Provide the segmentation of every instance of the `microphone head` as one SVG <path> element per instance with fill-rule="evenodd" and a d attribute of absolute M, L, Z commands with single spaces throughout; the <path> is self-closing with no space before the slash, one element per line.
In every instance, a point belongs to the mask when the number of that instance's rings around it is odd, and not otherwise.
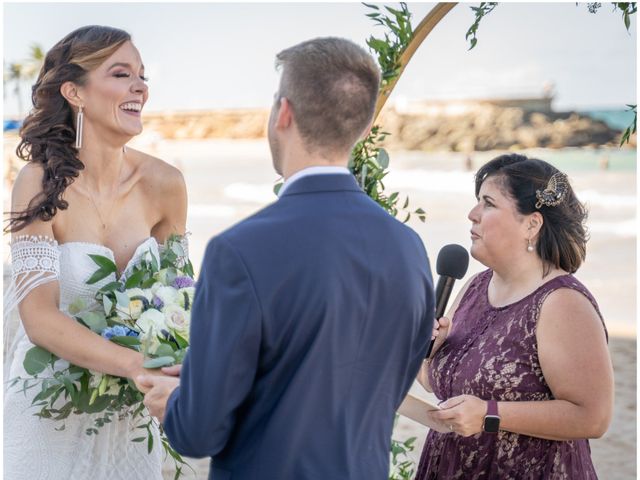
<path fill-rule="evenodd" d="M 437 258 L 436 269 L 437 275 L 451 277 L 459 280 L 465 276 L 469 262 L 469 255 L 465 248 L 457 244 L 450 244 L 443 247 L 440 251 Z"/>

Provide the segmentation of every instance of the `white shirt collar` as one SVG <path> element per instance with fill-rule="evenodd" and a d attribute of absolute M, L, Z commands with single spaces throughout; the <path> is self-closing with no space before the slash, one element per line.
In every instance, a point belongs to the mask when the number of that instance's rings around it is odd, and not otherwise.
<path fill-rule="evenodd" d="M 339 166 L 311 166 L 303 169 L 290 176 L 284 183 L 278 193 L 278 197 L 281 197 L 285 191 L 292 184 L 299 179 L 307 176 L 325 174 L 349 174 L 351 173 L 348 168 Z"/>

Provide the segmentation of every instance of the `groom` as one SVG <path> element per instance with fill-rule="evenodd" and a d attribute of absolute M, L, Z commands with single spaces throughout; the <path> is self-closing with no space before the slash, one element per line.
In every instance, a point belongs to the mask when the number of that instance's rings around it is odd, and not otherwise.
<path fill-rule="evenodd" d="M 159 418 L 172 445 L 179 453 L 193 457 L 212 456 L 210 479 L 331 480 L 382 480 L 388 477 L 390 444 L 394 415 L 418 372 L 431 333 L 434 311 L 432 281 L 426 252 L 417 234 L 384 211 L 364 193 L 347 168 L 350 151 L 371 125 L 380 79 L 378 68 L 369 54 L 349 40 L 320 37 L 289 48 L 277 54 L 277 66 L 282 68 L 280 84 L 270 116 L 268 134 L 275 170 L 286 179 L 277 202 L 210 240 L 205 254 L 193 306 L 189 353 L 185 358 L 179 382 L 177 378 L 146 376 L 139 380 L 151 388 L 144 400 L 153 415 Z"/>

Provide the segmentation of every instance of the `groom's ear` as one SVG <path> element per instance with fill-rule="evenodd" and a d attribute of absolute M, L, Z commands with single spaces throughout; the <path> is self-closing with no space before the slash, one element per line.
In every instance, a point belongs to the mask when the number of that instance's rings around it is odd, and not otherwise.
<path fill-rule="evenodd" d="M 281 129 L 285 129 L 289 127 L 293 120 L 293 110 L 291 109 L 291 105 L 286 97 L 281 97 L 278 111 L 276 121 L 276 127 Z"/>

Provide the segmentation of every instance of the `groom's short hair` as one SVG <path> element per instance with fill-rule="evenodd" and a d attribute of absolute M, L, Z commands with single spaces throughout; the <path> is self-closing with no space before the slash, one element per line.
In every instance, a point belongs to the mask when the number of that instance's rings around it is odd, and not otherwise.
<path fill-rule="evenodd" d="M 312 150 L 321 149 L 336 151 L 350 150 L 364 132 L 373 116 L 377 99 L 380 82 L 380 73 L 376 63 L 370 54 L 353 42 L 342 38 L 328 37 L 309 40 L 286 49 L 276 55 L 276 68 L 282 68 L 279 96 L 287 98 L 293 110 L 296 124 L 307 147 Z"/>

